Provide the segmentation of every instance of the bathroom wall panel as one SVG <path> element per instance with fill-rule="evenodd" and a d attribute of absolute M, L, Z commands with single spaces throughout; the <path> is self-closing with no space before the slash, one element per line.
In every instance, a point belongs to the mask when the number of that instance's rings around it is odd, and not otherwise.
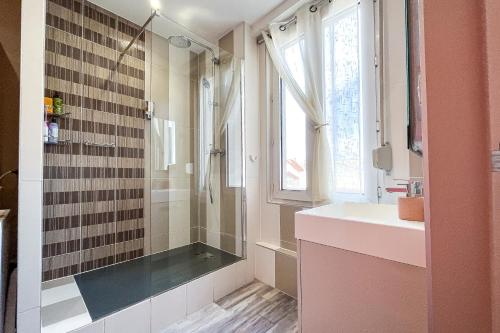
<path fill-rule="evenodd" d="M 452 2 L 421 1 L 423 43 L 421 49 L 424 68 L 422 79 L 423 131 L 424 142 L 425 208 L 427 267 L 427 280 L 429 291 L 429 332 L 492 332 L 491 281 L 491 231 L 489 223 L 491 211 L 490 203 L 491 169 L 488 130 L 488 107 L 494 107 L 494 100 L 488 101 L 485 35 L 485 2 L 456 0 Z M 497 21 L 498 12 L 493 11 L 488 13 Z M 498 32 L 495 28 L 494 39 L 498 40 Z M 494 89 L 491 98 L 499 92 Z M 487 78 L 495 78 L 499 75 L 491 75 Z M 494 142 L 492 146 L 497 147 L 499 142 Z"/>
<path fill-rule="evenodd" d="M 70 114 L 60 120 L 59 139 L 70 143 L 45 146 L 44 165 L 43 278 L 48 280 L 93 269 L 140 256 L 144 254 L 144 140 L 145 122 L 143 114 L 145 64 L 144 35 L 130 49 L 115 73 L 113 71 L 120 52 L 137 33 L 139 27 L 88 2 L 77 1 L 48 0 L 46 21 L 45 96 L 53 96 L 55 92 L 59 92 L 64 102 L 64 110 Z M 115 147 L 98 147 L 102 144 L 115 144 Z"/>
<path fill-rule="evenodd" d="M 488 63 L 488 75 L 489 123 L 490 147 L 493 150 L 498 150 L 500 142 L 500 77 L 496 74 L 500 72 L 500 40 L 498 37 L 498 31 L 500 31 L 500 21 L 497 19 L 500 14 L 500 2 L 493 0 L 485 0 L 486 29 L 486 36 Z M 492 331 L 496 332 L 500 332 L 500 172 L 492 172 L 491 179 L 491 194 L 490 201 L 492 204 L 492 208 L 490 224 L 490 238 L 491 242 L 490 251 L 491 270 L 492 320 Z"/>
<path fill-rule="evenodd" d="M 280 246 L 286 249 L 293 251 L 297 251 L 297 241 L 295 237 L 295 212 L 302 210 L 302 208 L 290 206 L 280 205 Z"/>
<path fill-rule="evenodd" d="M 297 257 L 277 252 L 275 254 L 275 288 L 276 288 L 297 299 L 298 290 L 297 289 Z"/>

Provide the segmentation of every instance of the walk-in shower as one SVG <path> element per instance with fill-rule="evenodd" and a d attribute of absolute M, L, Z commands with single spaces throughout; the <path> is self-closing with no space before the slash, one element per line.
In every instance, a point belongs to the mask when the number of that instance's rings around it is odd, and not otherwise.
<path fill-rule="evenodd" d="M 42 325 L 46 328 L 66 322 L 86 324 L 237 262 L 246 256 L 244 139 L 242 79 L 242 61 L 233 55 L 233 49 L 224 50 L 190 32 L 156 11 L 141 26 L 130 22 L 87 1 L 69 0 L 63 3 L 47 0 L 46 79 L 46 96 L 51 97 L 57 94 L 64 100 L 64 114 L 46 115 L 47 121 L 58 123 L 60 130 L 58 142 L 44 144 L 44 199 Z M 64 290 L 75 291 L 67 299 Z"/>
<path fill-rule="evenodd" d="M 186 49 L 190 47 L 194 44 L 210 52 L 212 64 L 212 78 L 215 78 L 216 69 L 215 66 L 220 65 L 220 61 L 217 57 L 214 49 L 204 44 L 185 36 L 170 36 L 167 40 L 170 44 L 178 48 Z M 219 148 L 215 148 L 215 132 L 212 128 L 212 137 L 211 148 L 209 151 L 208 168 L 207 175 L 208 173 L 207 182 L 207 186 L 211 205 L 214 203 L 214 189 L 212 185 L 212 156 L 224 155 L 224 151 Z M 212 115 L 212 127 L 215 123 L 216 112 L 215 108 L 217 105 L 215 101 L 215 90 L 211 90 L 211 86 L 209 80 L 205 77 L 201 78 L 203 89 L 205 90 L 203 93 L 212 91 L 212 99 L 208 101 L 208 108 L 213 108 Z"/>

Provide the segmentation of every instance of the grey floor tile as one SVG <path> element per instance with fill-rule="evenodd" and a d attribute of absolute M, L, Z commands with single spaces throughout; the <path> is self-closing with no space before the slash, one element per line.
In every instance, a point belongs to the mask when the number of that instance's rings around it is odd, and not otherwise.
<path fill-rule="evenodd" d="M 255 282 L 236 291 L 213 304 L 189 316 L 185 319 L 169 327 L 165 333 L 240 333 L 291 333 L 298 332 L 297 321 L 297 303 L 295 299 L 279 291 L 260 282 Z"/>

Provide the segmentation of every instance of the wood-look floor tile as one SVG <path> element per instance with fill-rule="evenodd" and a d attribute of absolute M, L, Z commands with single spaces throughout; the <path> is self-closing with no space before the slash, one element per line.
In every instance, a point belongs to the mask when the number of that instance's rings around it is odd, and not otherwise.
<path fill-rule="evenodd" d="M 294 313 L 290 313 L 278 322 L 269 330 L 265 333 L 298 333 L 298 316 L 297 312 L 292 312 Z"/>
<path fill-rule="evenodd" d="M 295 299 L 279 291 L 260 282 L 256 281 L 242 288 L 223 298 L 216 303 L 209 305 L 197 312 L 192 314 L 185 319 L 168 327 L 164 332 L 169 333 L 230 333 L 234 332 L 255 333 L 293 333 L 298 332 L 297 321 L 297 303 Z"/>
<path fill-rule="evenodd" d="M 227 296 L 217 301 L 217 304 L 226 309 L 228 309 L 237 304 L 241 302 L 247 298 L 253 295 L 261 294 L 274 289 L 262 283 L 257 281 L 239 289 Z"/>

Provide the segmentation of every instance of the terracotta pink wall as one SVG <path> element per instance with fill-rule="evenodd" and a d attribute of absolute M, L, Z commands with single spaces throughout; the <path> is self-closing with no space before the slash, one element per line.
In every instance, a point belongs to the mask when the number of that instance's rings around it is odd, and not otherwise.
<path fill-rule="evenodd" d="M 300 240 L 299 244 L 300 254 L 300 279 L 301 290 L 299 302 L 300 323 L 303 333 L 329 332 L 375 332 L 396 333 L 405 332 L 424 333 L 427 329 L 426 269 L 418 267 Z"/>
<path fill-rule="evenodd" d="M 492 150 L 498 150 L 500 143 L 500 19 L 500 1 L 496 0 L 486 0 L 486 30 L 488 73 L 488 81 L 490 128 L 490 145 Z M 492 173 L 492 214 L 490 230 L 492 243 L 491 241 L 492 289 L 493 332 L 500 332 L 500 173 L 496 172 Z"/>
<path fill-rule="evenodd" d="M 429 316 L 429 331 L 434 332 L 491 332 L 490 274 L 489 255 L 490 246 L 489 223 L 489 194 L 490 182 L 487 95 L 485 55 L 484 0 L 422 0 L 423 30 L 424 95 L 424 129 L 425 145 L 424 164 L 426 183 L 426 233 Z"/>

